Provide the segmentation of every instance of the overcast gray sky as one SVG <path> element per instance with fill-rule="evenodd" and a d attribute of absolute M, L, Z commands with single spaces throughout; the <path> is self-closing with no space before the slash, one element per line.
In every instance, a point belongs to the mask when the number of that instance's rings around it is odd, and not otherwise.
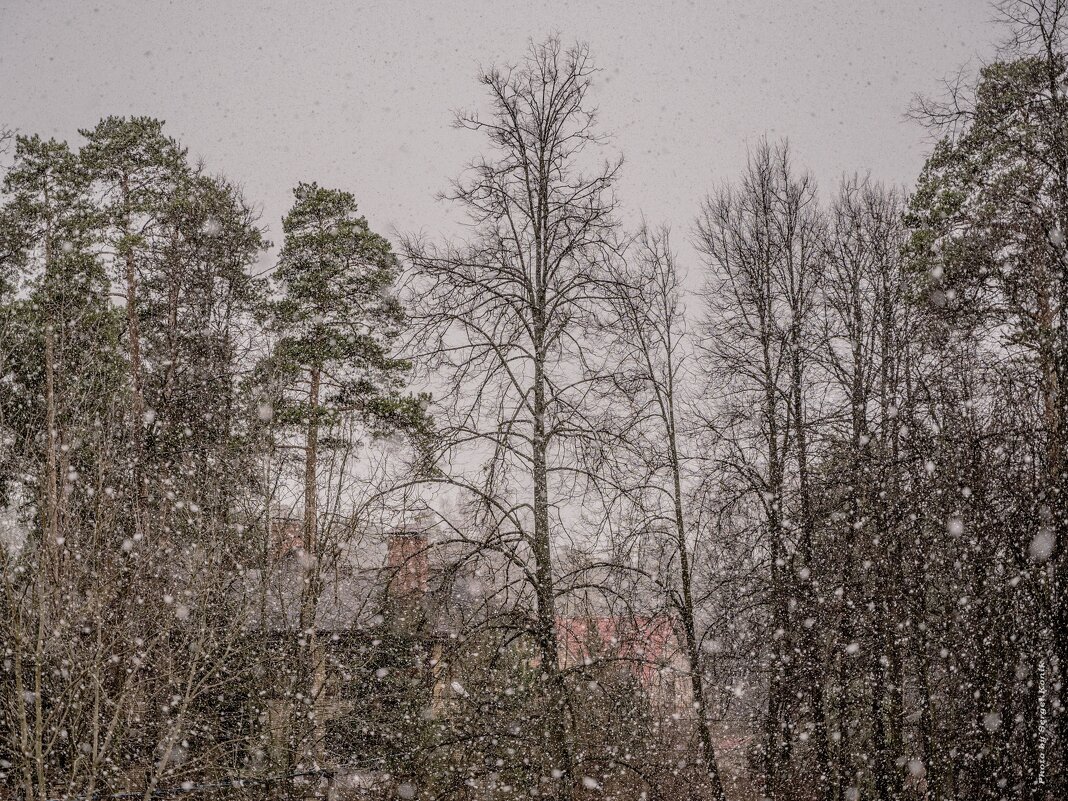
<path fill-rule="evenodd" d="M 566 40 L 585 39 L 603 72 L 594 93 L 603 124 L 627 159 L 619 194 L 629 216 L 669 222 L 685 238 L 704 192 L 739 173 L 747 146 L 763 134 L 790 137 L 800 163 L 812 170 L 825 190 L 844 172 L 868 171 L 885 181 L 912 184 L 929 146 L 924 131 L 901 118 L 913 94 L 937 92 L 941 81 L 963 63 L 977 64 L 1000 34 L 985 0 L 706 0 L 702 2 L 492 2 L 485 0 L 422 2 L 187 0 L 0 0 L 0 124 L 78 142 L 77 132 L 107 114 L 144 114 L 166 119 L 168 131 L 209 164 L 244 185 L 277 242 L 291 187 L 301 179 L 352 190 L 374 229 L 433 233 L 449 227 L 446 214 L 433 195 L 483 146 L 475 134 L 450 129 L 451 110 L 481 101 L 477 65 L 519 58 L 528 40 L 557 30 Z"/>

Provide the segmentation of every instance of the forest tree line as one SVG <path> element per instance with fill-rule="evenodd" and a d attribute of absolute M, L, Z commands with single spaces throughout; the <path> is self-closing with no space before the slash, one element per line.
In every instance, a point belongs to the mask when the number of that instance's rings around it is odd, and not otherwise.
<path fill-rule="evenodd" d="M 1068 543 L 1068 67 L 1063 0 L 1012 0 L 997 7 L 1011 32 L 995 59 L 939 100 L 917 100 L 911 114 L 934 133 L 933 151 L 908 191 L 857 175 L 822 193 L 786 142 L 758 141 L 737 175 L 709 191 L 692 221 L 627 229 L 614 191 L 624 166 L 593 111 L 597 71 L 586 45 L 545 39 L 514 64 L 481 72 L 484 104 L 455 118 L 481 145 L 481 154 L 443 193 L 470 223 L 457 237 L 399 236 L 393 244 L 358 213 L 357 192 L 300 183 L 276 243 L 237 183 L 197 162 L 154 118 L 106 117 L 72 144 L 8 133 L 0 217 L 0 649 L 0 797 L 39 800 L 178 793 L 286 798 L 329 792 L 340 766 L 391 778 L 386 798 L 1027 799 L 1067 798 Z M 451 623 L 447 637 L 412 624 L 412 609 L 368 595 L 369 626 L 327 627 L 324 599 L 367 533 L 419 502 L 434 524 L 432 595 Z M 604 614 L 671 623 L 688 713 L 665 717 L 623 659 L 566 660 L 560 618 Z M 266 609 L 281 571 L 297 570 L 294 615 L 273 619 Z M 279 507 L 299 539 L 296 562 L 279 551 Z M 672 236 L 692 241 L 698 263 L 680 265 Z M 443 682 L 451 699 L 444 713 L 434 698 Z M 349 700 L 327 710 L 341 680 Z"/>

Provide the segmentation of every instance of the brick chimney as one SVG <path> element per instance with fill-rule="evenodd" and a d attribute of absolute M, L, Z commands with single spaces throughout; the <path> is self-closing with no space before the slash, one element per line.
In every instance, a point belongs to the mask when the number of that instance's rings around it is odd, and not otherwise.
<path fill-rule="evenodd" d="M 429 573 L 428 540 L 427 534 L 423 531 L 407 529 L 399 529 L 389 532 L 387 546 L 387 564 L 390 595 L 399 598 L 421 598 L 428 591 Z"/>

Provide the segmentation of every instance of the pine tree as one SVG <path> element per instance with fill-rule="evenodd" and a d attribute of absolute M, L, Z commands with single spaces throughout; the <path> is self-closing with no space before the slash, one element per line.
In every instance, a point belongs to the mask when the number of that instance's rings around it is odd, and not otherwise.
<path fill-rule="evenodd" d="M 128 416 L 130 475 L 130 513 L 135 532 L 140 539 L 150 524 L 147 482 L 153 471 L 146 465 L 145 440 L 155 414 L 145 404 L 142 333 L 141 281 L 163 247 L 163 217 L 187 170 L 185 150 L 173 139 L 163 134 L 161 121 L 146 117 L 106 117 L 94 129 L 80 131 L 87 141 L 80 154 L 93 182 L 92 191 L 101 216 L 101 240 L 113 279 L 124 289 L 126 334 L 125 348 L 128 364 L 129 412 Z"/>
<path fill-rule="evenodd" d="M 324 687 L 325 654 L 316 632 L 316 610 L 322 587 L 322 562 L 325 550 L 318 510 L 321 483 L 318 469 L 322 448 L 346 445 L 345 423 L 355 422 L 374 435 L 400 430 L 416 431 L 424 425 L 422 399 L 402 393 L 409 363 L 391 355 L 391 346 L 404 325 L 403 309 L 392 291 L 400 266 L 387 240 L 370 230 L 351 193 L 302 182 L 294 191 L 295 203 L 283 221 L 284 241 L 274 276 L 280 296 L 267 308 L 269 328 L 278 339 L 262 370 L 276 390 L 273 405 L 274 422 L 284 432 L 302 429 L 304 457 L 303 494 L 304 581 L 300 605 L 299 628 L 307 656 L 299 683 L 312 701 L 314 711 Z M 315 718 L 303 758 L 321 763 L 325 733 L 321 720 Z"/>
<path fill-rule="evenodd" d="M 45 798 L 51 776 L 74 758 L 67 743 L 56 739 L 56 718 L 90 724 L 76 694 L 65 694 L 54 672 L 56 653 L 67 648 L 55 623 L 79 597 L 92 563 L 91 543 L 85 540 L 93 521 L 106 514 L 107 499 L 94 493 L 92 477 L 107 470 L 111 450 L 102 438 L 118 373 L 116 317 L 108 302 L 106 278 L 93 250 L 95 213 L 88 196 L 88 179 L 75 154 L 63 143 L 32 136 L 17 139 L 14 164 L 3 182 L 8 201 L 0 218 L 3 239 L 8 243 L 13 281 L 21 291 L 3 307 L 4 327 L 10 347 L 0 397 L 0 414 L 10 448 L 4 458 L 5 496 L 24 498 L 32 507 L 31 541 L 23 552 L 21 588 L 35 600 L 31 607 L 13 603 L 6 621 L 17 681 L 39 689 L 44 684 L 55 690 L 46 696 L 37 690 L 32 707 L 20 703 L 9 723 L 19 732 L 7 742 L 18 742 L 23 788 L 28 798 Z"/>

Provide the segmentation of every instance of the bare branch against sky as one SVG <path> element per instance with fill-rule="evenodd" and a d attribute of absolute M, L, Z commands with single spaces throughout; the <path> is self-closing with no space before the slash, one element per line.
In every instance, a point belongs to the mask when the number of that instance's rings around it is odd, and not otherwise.
<path fill-rule="evenodd" d="M 302 179 L 352 188 L 371 223 L 380 230 L 440 230 L 448 212 L 432 198 L 470 155 L 471 139 L 449 127 L 453 109 L 481 101 L 473 82 L 479 65 L 513 60 L 529 40 L 558 31 L 565 40 L 586 40 L 603 74 L 596 91 L 601 123 L 628 160 L 619 192 L 629 213 L 687 224 L 708 187 L 733 175 L 758 137 L 789 137 L 800 160 L 828 190 L 843 172 L 868 171 L 891 184 L 912 182 L 928 147 L 922 131 L 902 118 L 914 93 L 939 93 L 942 79 L 989 52 L 1000 31 L 989 24 L 994 10 L 981 0 L 770 0 L 532 2 L 519 5 L 481 0 L 446 2 L 327 0 L 317 3 L 100 0 L 0 0 L 0 123 L 58 138 L 74 138 L 76 129 L 107 114 L 146 114 L 166 120 L 169 131 L 215 168 L 241 178 L 250 196 L 262 203 L 272 239 L 280 242 L 279 222 L 289 203 L 289 188 Z"/>

